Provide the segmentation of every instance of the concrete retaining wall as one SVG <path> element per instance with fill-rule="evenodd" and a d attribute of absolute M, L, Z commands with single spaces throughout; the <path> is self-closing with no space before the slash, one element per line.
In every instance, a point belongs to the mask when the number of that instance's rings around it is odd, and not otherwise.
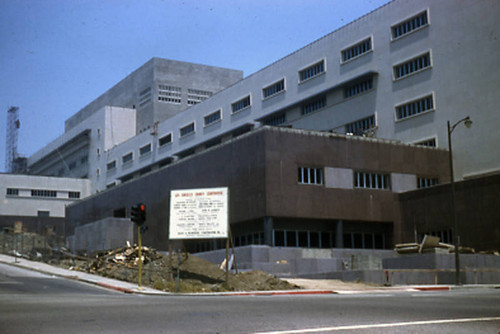
<path fill-rule="evenodd" d="M 108 217 L 102 220 L 76 227 L 74 236 L 67 237 L 68 248 L 76 253 L 83 252 L 90 254 L 99 251 L 122 247 L 124 247 L 127 241 L 133 242 L 134 230 L 134 225 L 129 219 Z"/>

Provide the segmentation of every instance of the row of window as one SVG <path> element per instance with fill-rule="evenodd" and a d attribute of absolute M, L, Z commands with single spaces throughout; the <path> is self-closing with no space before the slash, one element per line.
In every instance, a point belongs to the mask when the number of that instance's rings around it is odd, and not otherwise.
<path fill-rule="evenodd" d="M 339 247 L 336 243 L 336 233 L 332 231 L 289 230 L 272 230 L 272 243 L 273 247 L 290 247 L 313 248 L 327 249 Z M 343 233 L 342 238 L 343 248 L 374 249 L 385 249 L 389 246 L 385 234 L 372 232 L 352 232 L 350 233 Z M 239 247 L 249 245 L 264 245 L 264 232 L 256 232 L 251 234 L 236 236 L 232 239 L 235 247 Z M 221 239 L 206 241 L 198 241 L 194 247 L 194 252 L 202 252 L 225 248 L 226 241 Z"/>
<path fill-rule="evenodd" d="M 273 247 L 291 247 L 314 248 L 330 248 L 339 247 L 336 244 L 336 236 L 335 232 L 321 231 L 308 231 L 286 230 L 273 230 Z M 385 234 L 381 233 L 368 232 L 360 233 L 343 233 L 342 238 L 343 248 L 376 249 L 384 249 L 388 246 L 387 243 Z"/>
<path fill-rule="evenodd" d="M 162 84 L 158 84 L 157 89 L 158 94 L 157 99 L 160 102 L 168 103 L 173 104 L 181 104 L 182 100 L 182 88 L 180 87 Z M 188 89 L 187 94 L 187 104 L 192 105 L 197 104 L 210 97 L 213 95 L 213 92 L 204 90 L 194 89 Z M 152 89 L 149 87 L 139 93 L 139 107 L 143 107 L 148 104 L 151 100 L 152 94 Z"/>
<path fill-rule="evenodd" d="M 393 67 L 394 79 L 399 79 L 432 66 L 431 61 L 430 51 Z M 431 95 L 396 107 L 396 119 L 399 120 L 414 116 L 424 112 L 434 110 L 433 96 Z M 391 27 L 393 39 L 401 37 L 415 30 L 428 24 L 428 12 L 424 11 L 410 18 Z M 341 51 L 341 62 L 346 62 L 354 59 L 373 50 L 372 37 L 369 37 Z M 321 60 L 298 71 L 299 84 L 310 80 L 326 72 L 326 59 Z M 164 102 L 181 104 L 181 87 L 158 84 L 158 100 Z M 373 89 L 373 76 L 363 80 L 344 87 L 344 98 L 349 98 Z M 345 125 L 345 133 L 359 134 L 375 127 L 375 117 L 371 116 Z M 301 105 L 301 115 L 306 115 L 325 108 L 327 104 L 326 96 L 322 95 Z M 261 89 L 263 99 L 270 98 L 286 90 L 285 78 L 283 78 Z M 196 104 L 212 96 L 212 92 L 202 90 L 188 89 L 188 104 Z M 233 114 L 243 111 L 251 106 L 251 94 L 231 103 L 231 113 Z M 221 109 L 204 116 L 204 127 L 219 122 L 222 118 L 222 113 Z M 263 122 L 267 125 L 279 126 L 286 123 L 286 113 L 271 116 Z M 179 138 L 187 136 L 195 132 L 195 121 L 179 128 Z M 139 98 L 140 105 L 148 103 L 151 98 L 151 87 L 142 91 Z M 159 138 L 159 147 L 172 143 L 172 133 Z M 140 156 L 151 152 L 151 144 L 140 148 Z M 122 163 L 127 163 L 133 160 L 132 152 L 122 156 Z M 116 161 L 111 161 L 107 167 L 108 171 L 116 168 Z M 308 179 L 303 182 L 308 183 Z"/>
<path fill-rule="evenodd" d="M 355 188 L 357 188 L 387 190 L 391 189 L 390 180 L 390 174 L 388 173 L 365 172 L 361 171 L 355 171 L 353 183 Z M 298 184 L 317 185 L 324 185 L 324 173 L 323 168 L 313 167 L 298 167 Z M 425 188 L 434 186 L 438 184 L 438 178 L 426 177 L 417 177 L 417 188 Z"/>
<path fill-rule="evenodd" d="M 37 189 L 31 189 L 30 191 L 31 197 L 48 198 L 57 198 L 57 193 L 59 193 L 55 190 Z M 19 196 L 19 190 L 21 189 L 15 188 L 7 188 L 6 191 L 6 195 L 9 196 Z M 76 192 L 70 191 L 68 193 L 68 198 L 73 199 L 79 199 L 80 197 L 80 192 Z"/>

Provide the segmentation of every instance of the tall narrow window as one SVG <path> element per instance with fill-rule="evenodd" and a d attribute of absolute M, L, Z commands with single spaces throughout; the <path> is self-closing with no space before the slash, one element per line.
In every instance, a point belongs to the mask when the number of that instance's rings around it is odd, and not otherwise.
<path fill-rule="evenodd" d="M 133 161 L 133 153 L 131 152 L 127 154 L 122 156 L 122 164 L 125 164 Z"/>
<path fill-rule="evenodd" d="M 423 113 L 434 110 L 434 105 L 432 93 L 431 95 L 400 105 L 396 107 L 396 119 L 399 120 L 407 118 Z"/>
<path fill-rule="evenodd" d="M 428 18 L 428 11 L 423 12 L 418 14 L 414 16 L 409 19 L 395 25 L 391 27 L 392 34 L 392 38 L 395 39 L 406 35 L 422 27 L 427 26 L 429 21 Z"/>
<path fill-rule="evenodd" d="M 57 197 L 57 191 L 53 190 L 31 189 L 31 196 L 34 197 L 49 197 L 53 198 Z"/>
<path fill-rule="evenodd" d="M 286 114 L 284 113 L 279 113 L 281 114 L 274 115 L 266 119 L 264 122 L 267 125 L 274 126 L 278 126 L 283 124 L 286 123 Z"/>
<path fill-rule="evenodd" d="M 204 117 L 204 125 L 207 126 L 217 122 L 221 120 L 221 111 L 220 109 Z"/>
<path fill-rule="evenodd" d="M 393 67 L 394 74 L 394 78 L 397 79 L 405 77 L 417 72 L 431 67 L 431 62 L 430 51 L 424 54 L 415 58 Z"/>
<path fill-rule="evenodd" d="M 151 152 L 151 143 L 148 144 L 141 147 L 140 147 L 139 151 L 141 157 L 142 156 Z"/>
<path fill-rule="evenodd" d="M 301 115 L 306 115 L 322 109 L 326 106 L 327 103 L 326 96 L 322 96 L 312 101 L 308 102 L 301 107 Z"/>
<path fill-rule="evenodd" d="M 6 195 L 11 196 L 19 196 L 19 189 L 13 188 L 7 188 L 6 191 Z"/>
<path fill-rule="evenodd" d="M 299 82 L 303 82 L 307 80 L 311 79 L 325 72 L 326 67 L 325 66 L 325 60 L 322 60 L 310 66 L 299 71 Z"/>
<path fill-rule="evenodd" d="M 344 88 L 344 98 L 348 98 L 362 93 L 371 90 L 373 87 L 373 77 L 372 79 L 371 77 L 367 79 L 348 86 Z"/>
<path fill-rule="evenodd" d="M 437 147 L 436 138 L 431 138 L 418 142 L 414 143 L 414 145 L 424 146 L 429 147 Z"/>
<path fill-rule="evenodd" d="M 298 183 L 301 184 L 322 185 L 323 183 L 323 170 L 322 168 L 300 167 L 298 169 Z"/>
<path fill-rule="evenodd" d="M 263 98 L 267 98 L 277 94 L 285 90 L 285 83 L 284 79 L 281 79 L 281 80 L 267 87 L 266 87 L 262 90 Z"/>
<path fill-rule="evenodd" d="M 439 178 L 425 177 L 418 177 L 417 180 L 417 187 L 420 188 L 425 188 L 434 186 L 439 184 L 438 179 Z"/>
<path fill-rule="evenodd" d="M 243 110 L 249 107 L 250 107 L 251 103 L 250 95 L 246 96 L 246 97 L 235 102 L 231 104 L 232 112 L 233 114 Z"/>
<path fill-rule="evenodd" d="M 183 137 L 188 135 L 194 133 L 195 129 L 195 123 L 193 122 L 181 128 L 180 129 L 180 137 Z"/>
<path fill-rule="evenodd" d="M 359 188 L 378 189 L 385 190 L 390 189 L 389 174 L 365 172 L 354 172 L 354 187 Z"/>
<path fill-rule="evenodd" d="M 80 197 L 80 192 L 77 192 L 71 191 L 68 193 L 68 197 L 71 199 L 79 199 Z"/>
<path fill-rule="evenodd" d="M 371 37 L 370 37 L 342 51 L 342 62 L 346 62 L 352 59 L 354 59 L 362 55 L 367 53 L 372 50 L 372 42 Z"/>
<path fill-rule="evenodd" d="M 107 164 L 107 171 L 114 170 L 116 167 L 116 160 L 112 161 L 108 163 Z"/>
<path fill-rule="evenodd" d="M 365 130 L 368 130 L 375 127 L 376 126 L 375 121 L 375 116 L 373 115 L 366 118 L 364 118 L 348 124 L 346 124 L 345 129 L 346 133 L 348 134 L 361 135 L 367 131 Z"/>
<path fill-rule="evenodd" d="M 161 147 L 168 144 L 172 142 L 172 134 L 170 133 L 160 138 L 159 139 L 159 146 Z"/>

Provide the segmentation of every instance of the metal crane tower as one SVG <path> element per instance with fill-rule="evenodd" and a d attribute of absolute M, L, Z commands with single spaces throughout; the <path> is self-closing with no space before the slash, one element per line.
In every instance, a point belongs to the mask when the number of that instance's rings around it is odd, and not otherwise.
<path fill-rule="evenodd" d="M 7 113 L 7 117 L 6 142 L 6 151 L 5 168 L 8 173 L 12 173 L 14 166 L 14 162 L 18 157 L 17 147 L 18 139 L 18 133 L 20 126 L 19 115 L 18 111 L 19 107 L 13 106 L 8 109 Z"/>

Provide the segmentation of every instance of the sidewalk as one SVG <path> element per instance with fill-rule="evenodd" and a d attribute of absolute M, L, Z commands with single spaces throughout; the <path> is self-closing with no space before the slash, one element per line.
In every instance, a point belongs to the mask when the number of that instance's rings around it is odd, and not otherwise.
<path fill-rule="evenodd" d="M 149 295 L 202 296 L 248 296 L 293 295 L 339 294 L 383 293 L 418 291 L 446 291 L 458 289 L 500 289 L 500 284 L 488 285 L 463 285 L 459 286 L 449 285 L 419 285 L 387 287 L 375 286 L 368 284 L 343 282 L 336 280 L 291 279 L 287 280 L 303 288 L 294 290 L 235 292 L 197 293 L 179 293 L 165 292 L 146 287 L 139 289 L 137 284 L 104 277 L 87 273 L 57 267 L 41 262 L 27 260 L 23 258 L 0 254 L 0 263 L 35 271 L 45 274 L 79 281 L 118 291 L 123 293 Z"/>

